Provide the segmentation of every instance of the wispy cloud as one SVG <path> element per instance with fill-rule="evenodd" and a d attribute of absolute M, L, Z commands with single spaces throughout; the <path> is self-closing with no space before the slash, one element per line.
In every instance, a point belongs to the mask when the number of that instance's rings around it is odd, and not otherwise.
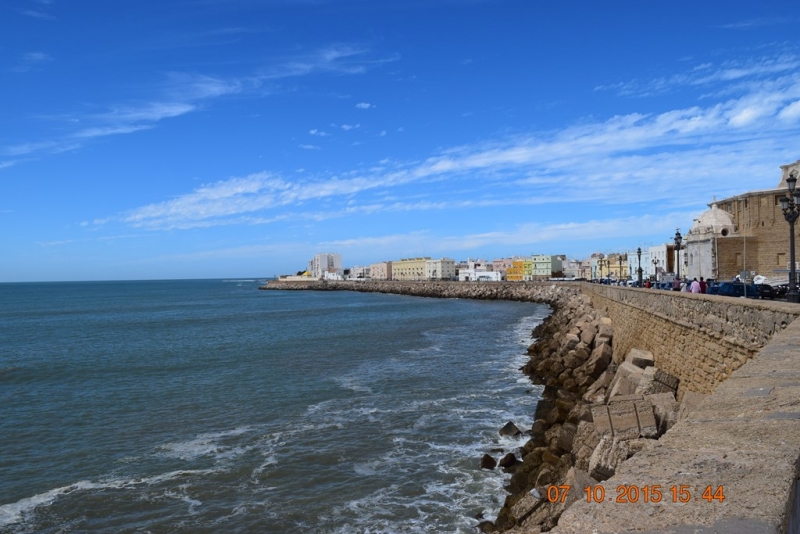
<path fill-rule="evenodd" d="M 766 18 L 760 18 L 745 20 L 727 24 L 720 25 L 719 27 L 724 29 L 739 30 L 745 30 L 770 26 L 789 24 L 793 22 L 790 18 L 776 17 Z"/>
<path fill-rule="evenodd" d="M 309 132 L 310 135 L 321 137 L 327 137 L 331 135 L 330 133 L 316 129 L 311 129 Z"/>
<path fill-rule="evenodd" d="M 0 155 L 12 156 L 24 154 L 29 155 L 55 153 L 77 149 L 90 139 L 107 136 L 128 134 L 153 128 L 161 121 L 181 116 L 201 109 L 204 103 L 228 95 L 250 92 L 261 97 L 260 88 L 264 82 L 274 79 L 312 75 L 316 73 L 359 74 L 365 72 L 369 67 L 397 58 L 372 58 L 365 49 L 344 45 L 327 47 L 292 57 L 274 60 L 271 66 L 262 68 L 251 74 L 239 77 L 224 78 L 194 73 L 171 72 L 167 74 L 166 81 L 158 87 L 161 98 L 112 105 L 104 112 L 75 114 L 70 117 L 70 124 L 80 125 L 80 128 L 54 139 L 29 142 L 22 142 L 0 148 Z M 27 68 L 52 60 L 49 56 L 41 52 L 32 52 L 23 56 L 21 67 Z M 312 135 L 327 136 L 325 132 L 312 129 Z M 343 125 L 343 130 L 353 129 L 359 126 Z M 302 148 L 319 148 L 305 144 Z"/>
<path fill-rule="evenodd" d="M 340 125 L 340 128 L 345 131 L 348 131 L 360 128 L 360 124 L 353 124 L 355 125 L 347 124 L 344 124 Z"/>
<path fill-rule="evenodd" d="M 44 52 L 29 52 L 22 55 L 18 64 L 10 70 L 17 72 L 28 72 L 39 69 L 47 63 L 53 60 L 53 58 Z"/>
<path fill-rule="evenodd" d="M 355 105 L 355 107 L 359 109 L 365 109 L 375 108 L 376 106 L 372 104 L 365 102 L 361 102 Z"/>
<path fill-rule="evenodd" d="M 299 147 L 305 150 L 321 150 L 321 147 L 316 145 L 306 144 L 300 144 Z"/>
<path fill-rule="evenodd" d="M 793 50 L 774 49 L 769 55 L 724 61 L 720 65 L 708 62 L 699 64 L 684 72 L 645 80 L 639 79 L 596 86 L 595 91 L 612 91 L 622 96 L 636 96 L 640 97 L 651 96 L 667 93 L 682 87 L 712 87 L 716 84 L 751 80 L 759 82 L 770 76 L 795 73 L 800 67 L 800 56 Z"/>
<path fill-rule="evenodd" d="M 50 14 L 40 10 L 26 9 L 22 9 L 18 11 L 24 15 L 34 18 L 42 20 L 55 20 L 56 17 Z"/>
<path fill-rule="evenodd" d="M 320 219 L 392 211 L 454 210 L 471 208 L 551 204 L 579 205 L 586 203 L 626 207 L 658 198 L 660 211 L 698 205 L 696 200 L 753 188 L 754 179 L 770 182 L 779 178 L 777 163 L 796 160 L 790 141 L 796 137 L 800 123 L 800 78 L 785 76 L 751 87 L 750 92 L 739 97 L 660 113 L 634 113 L 569 126 L 562 129 L 452 148 L 424 160 L 400 162 L 385 160 L 371 167 L 293 180 L 269 172 L 219 181 L 168 201 L 142 206 L 119 217 L 125 224 L 152 229 L 189 228 L 236 224 L 263 224 L 291 219 Z M 380 199 L 391 193 L 402 200 L 391 202 Z M 414 201 L 408 200 L 411 193 L 421 197 Z M 313 150 L 316 145 L 300 145 Z"/>

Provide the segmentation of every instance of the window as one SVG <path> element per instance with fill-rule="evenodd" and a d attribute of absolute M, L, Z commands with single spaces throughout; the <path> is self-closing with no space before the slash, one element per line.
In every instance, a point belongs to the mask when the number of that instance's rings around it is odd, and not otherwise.
<path fill-rule="evenodd" d="M 735 255 L 735 259 L 737 267 L 741 268 L 743 265 L 742 258 L 742 254 L 740 253 L 736 253 Z"/>

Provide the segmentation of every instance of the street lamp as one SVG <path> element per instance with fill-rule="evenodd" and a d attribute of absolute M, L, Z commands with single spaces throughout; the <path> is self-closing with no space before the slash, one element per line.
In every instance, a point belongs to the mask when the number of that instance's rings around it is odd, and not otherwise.
<path fill-rule="evenodd" d="M 622 255 L 618 256 L 619 269 L 618 273 L 618 277 L 621 281 L 622 275 Z"/>
<path fill-rule="evenodd" d="M 677 252 L 676 263 L 676 270 L 677 268 L 676 274 L 678 279 L 680 279 L 680 250 L 682 239 L 682 237 L 678 228 L 676 231 L 674 238 L 674 242 L 676 247 Z"/>
<path fill-rule="evenodd" d="M 785 219 L 789 223 L 790 231 L 790 258 L 789 289 L 786 295 L 787 302 L 792 302 L 796 303 L 800 302 L 800 297 L 798 294 L 797 285 L 795 257 L 795 243 L 794 226 L 800 212 L 800 190 L 796 190 L 797 176 L 796 171 L 792 171 L 786 181 L 787 181 L 789 196 L 784 195 L 780 199 L 781 206 Z"/>
<path fill-rule="evenodd" d="M 601 259 L 600 258 L 597 262 L 600 272 L 600 280 L 602 284 L 603 274 L 603 267 L 605 263 L 605 260 Z"/>
<path fill-rule="evenodd" d="M 642 276 L 643 270 L 641 266 L 641 248 L 639 247 L 637 248 L 638 264 L 637 272 L 638 274 L 638 287 L 641 288 L 642 286 Z"/>
<path fill-rule="evenodd" d="M 654 258 L 653 260 L 652 258 L 652 263 L 654 267 L 654 272 L 656 280 L 657 281 L 659 281 L 658 274 L 658 270 L 659 260 Z"/>

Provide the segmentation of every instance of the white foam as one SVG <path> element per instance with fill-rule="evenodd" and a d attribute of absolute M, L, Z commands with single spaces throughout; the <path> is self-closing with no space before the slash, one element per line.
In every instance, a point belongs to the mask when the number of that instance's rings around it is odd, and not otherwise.
<path fill-rule="evenodd" d="M 227 447 L 220 444 L 219 441 L 232 436 L 237 436 L 250 431 L 250 427 L 241 427 L 232 430 L 214 433 L 210 433 L 202 434 L 191 440 L 164 444 L 157 447 L 160 455 L 171 458 L 175 458 L 183 460 L 192 460 L 199 457 L 213 454 L 221 459 L 229 458 L 236 455 L 236 450 L 240 453 L 246 452 L 246 448 Z"/>

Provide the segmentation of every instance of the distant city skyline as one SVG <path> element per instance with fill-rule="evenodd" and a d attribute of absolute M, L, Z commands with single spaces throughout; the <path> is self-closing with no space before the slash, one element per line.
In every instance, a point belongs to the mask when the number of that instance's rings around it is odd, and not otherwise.
<path fill-rule="evenodd" d="M 0 113 L 0 282 L 26 281 L 260 277 L 297 272 L 318 252 L 335 249 L 349 266 L 409 257 L 496 258 L 538 253 L 584 258 L 597 251 L 627 251 L 668 242 L 678 226 L 685 232 L 713 199 L 776 186 L 782 165 L 800 160 L 800 42 L 796 36 L 800 5 L 780 2 L 714 1 L 649 4 L 627 0 L 606 4 L 545 3 L 522 0 L 311 0 L 307 1 L 191 0 L 141 3 L 10 0 L 0 8 L 0 79 L 4 104 Z"/>

